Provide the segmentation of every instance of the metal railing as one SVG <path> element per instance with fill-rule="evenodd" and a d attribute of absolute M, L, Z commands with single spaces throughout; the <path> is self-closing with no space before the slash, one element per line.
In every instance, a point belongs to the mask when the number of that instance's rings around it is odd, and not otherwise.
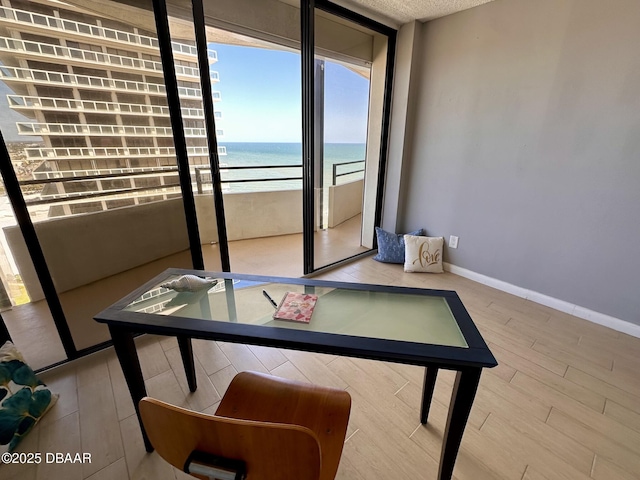
<path fill-rule="evenodd" d="M 221 165 L 220 169 L 222 174 L 241 171 L 251 171 L 255 172 L 257 176 L 240 178 L 221 178 L 221 184 L 228 186 L 231 184 L 248 183 L 282 182 L 283 181 L 300 181 L 303 179 L 301 170 L 299 175 L 291 176 L 287 176 L 277 175 L 281 172 L 276 172 L 276 176 L 265 176 L 260 172 L 288 169 L 302 169 L 302 165 L 291 165 L 285 164 L 283 165 L 266 165 L 244 166 L 233 166 Z M 205 190 L 204 185 L 212 185 L 213 182 L 210 167 L 200 167 L 195 169 L 195 177 L 197 192 L 201 195 Z"/>
<path fill-rule="evenodd" d="M 134 104 L 84 100 L 63 99 L 46 97 L 25 96 L 15 95 L 7 95 L 8 105 L 13 109 L 47 110 L 66 111 L 75 111 L 121 114 L 142 115 L 148 114 L 169 117 L 169 109 L 165 106 Z M 181 108 L 183 118 L 198 119 L 204 119 L 204 110 L 195 108 Z"/>
<path fill-rule="evenodd" d="M 42 194 L 37 198 L 26 199 L 26 204 L 30 206 L 81 203 L 81 201 L 103 197 L 108 197 L 109 200 L 120 199 L 130 199 L 143 196 L 154 196 L 159 194 L 163 195 L 180 192 L 180 185 L 176 175 L 178 171 L 177 165 L 166 167 L 118 169 L 74 170 L 74 176 L 68 176 L 71 172 L 38 172 L 38 174 L 64 174 L 58 177 L 52 176 L 20 181 L 20 185 L 43 185 L 55 183 L 64 185 L 62 190 L 66 190 L 66 185 L 76 185 L 76 190 L 81 182 L 98 182 L 91 186 L 92 190 L 48 193 Z M 133 178 L 156 178 L 160 184 L 143 187 L 130 186 L 123 188 L 105 188 L 99 181 L 104 180 L 110 181 L 125 180 L 129 181 Z M 176 180 L 166 184 L 166 178 L 172 178 Z"/>
<path fill-rule="evenodd" d="M 221 165 L 221 173 L 226 174 L 243 171 L 253 172 L 256 175 L 241 177 L 232 177 L 228 175 L 222 179 L 222 184 L 226 185 L 244 183 L 257 183 L 291 181 L 302 181 L 302 172 L 295 176 L 277 175 L 284 169 L 302 169 L 302 165 L 281 164 L 281 165 L 228 166 L 226 165 Z M 212 179 L 210 167 L 200 167 L 195 169 L 195 178 L 198 193 L 204 193 L 204 185 L 212 185 Z M 364 168 L 337 173 L 338 168 L 348 165 L 364 164 L 364 160 L 357 161 L 340 162 L 333 165 L 332 185 L 335 185 L 338 178 L 349 175 L 364 172 Z M 267 176 L 262 172 L 281 170 L 274 176 Z"/>
<path fill-rule="evenodd" d="M 3 6 L 0 6 L 0 21 L 5 20 L 24 25 L 32 25 L 45 29 L 60 30 L 93 38 L 100 38 L 116 42 L 120 45 L 124 43 L 142 47 L 148 47 L 157 52 L 159 47 L 157 39 L 153 37 L 95 25 L 47 15 L 35 13 Z M 174 53 L 197 57 L 197 50 L 195 46 L 172 41 L 172 46 Z M 216 50 L 208 49 L 208 58 L 213 62 L 217 61 L 217 54 Z"/>
<path fill-rule="evenodd" d="M 26 200 L 27 206 L 39 206 L 83 203 L 91 200 L 100 199 L 108 201 L 162 195 L 174 195 L 180 193 L 180 186 L 175 177 L 178 171 L 177 165 L 148 168 L 133 167 L 129 168 L 102 168 L 61 171 L 42 171 L 34 172 L 34 179 L 20 181 L 21 185 L 28 186 L 34 185 L 63 184 L 62 190 L 44 194 Z M 302 182 L 301 165 L 281 164 L 283 165 L 245 166 L 221 166 L 223 190 L 228 191 L 231 184 L 246 183 L 273 184 L 274 190 L 284 181 Z M 202 194 L 212 190 L 206 186 L 212 184 L 211 171 L 209 167 L 197 167 L 190 173 L 197 193 Z M 119 180 L 131 181 L 136 178 L 156 178 L 161 184 L 141 187 L 132 182 L 126 187 L 110 188 L 100 181 L 112 181 L 111 185 L 117 185 Z M 232 178 L 229 174 L 241 171 L 249 174 Z M 85 191 L 79 191 L 82 182 L 98 182 L 92 185 L 87 183 Z M 289 175 L 283 174 L 283 170 L 297 169 L 296 174 Z M 74 186 L 69 188 L 67 192 L 67 186 Z M 301 188 L 300 182 L 297 188 Z M 265 173 L 270 171 L 274 174 Z"/>
<path fill-rule="evenodd" d="M 176 182 L 169 184 L 161 185 L 150 187 L 140 187 L 111 190 L 107 190 L 85 193 L 78 192 L 59 194 L 44 195 L 38 199 L 32 199 L 24 201 L 29 206 L 34 206 L 51 205 L 63 203 L 67 204 L 80 203 L 86 203 L 81 201 L 103 197 L 109 197 L 108 200 L 131 199 L 138 197 L 147 196 L 167 195 L 172 193 L 180 195 L 180 183 Z"/>
<path fill-rule="evenodd" d="M 342 162 L 333 164 L 332 171 L 332 185 L 337 185 L 337 179 L 341 177 L 357 173 L 364 172 L 364 160 L 358 160 L 356 161 Z M 363 164 L 362 168 L 357 169 L 344 172 L 338 173 L 338 168 L 348 165 L 354 165 L 357 164 Z"/>

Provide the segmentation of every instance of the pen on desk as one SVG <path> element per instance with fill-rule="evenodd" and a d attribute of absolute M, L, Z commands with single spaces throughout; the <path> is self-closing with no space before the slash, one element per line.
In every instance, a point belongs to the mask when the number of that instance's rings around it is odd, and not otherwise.
<path fill-rule="evenodd" d="M 278 305 L 276 303 L 266 291 L 267 290 L 263 290 L 262 292 L 264 296 L 268 299 L 273 306 L 273 307 L 277 309 L 278 307 Z"/>

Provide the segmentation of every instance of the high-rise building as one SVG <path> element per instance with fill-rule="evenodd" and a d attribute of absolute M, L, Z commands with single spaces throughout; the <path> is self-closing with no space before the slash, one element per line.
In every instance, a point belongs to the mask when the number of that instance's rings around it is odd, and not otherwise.
<path fill-rule="evenodd" d="M 42 137 L 42 145 L 28 146 L 21 161 L 32 165 L 33 180 L 40 181 L 39 195 L 27 200 L 30 205 L 47 205 L 49 217 L 98 211 L 160 200 L 180 195 L 174 146 L 156 33 L 91 13 L 62 2 L 2 0 L 0 7 L 0 78 L 14 92 L 7 97 L 9 106 L 29 119 L 16 123 L 19 135 Z M 208 151 L 195 42 L 175 38 L 172 44 L 190 163 L 193 169 L 209 166 Z M 217 61 L 216 51 L 208 50 L 209 64 Z M 218 82 L 218 73 L 211 72 L 212 83 Z M 220 93 L 213 91 L 214 102 L 220 100 Z M 225 155 L 225 147 L 219 147 L 219 153 Z"/>

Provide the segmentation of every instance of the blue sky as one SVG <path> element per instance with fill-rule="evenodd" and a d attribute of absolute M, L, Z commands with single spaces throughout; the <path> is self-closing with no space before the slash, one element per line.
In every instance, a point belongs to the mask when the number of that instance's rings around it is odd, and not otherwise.
<path fill-rule="evenodd" d="M 216 127 L 224 129 L 224 136 L 219 140 L 222 145 L 226 142 L 301 142 L 301 110 L 300 55 L 296 53 L 248 47 L 231 46 L 212 43 L 211 47 L 218 52 L 218 62 L 212 65 L 212 70 L 219 72 L 220 82 L 213 85 L 213 89 L 221 93 L 222 101 L 216 103 L 215 108 L 222 112 L 223 118 Z M 329 143 L 364 143 L 366 139 L 366 122 L 368 106 L 368 80 L 335 63 L 327 63 L 325 71 L 325 141 Z"/>

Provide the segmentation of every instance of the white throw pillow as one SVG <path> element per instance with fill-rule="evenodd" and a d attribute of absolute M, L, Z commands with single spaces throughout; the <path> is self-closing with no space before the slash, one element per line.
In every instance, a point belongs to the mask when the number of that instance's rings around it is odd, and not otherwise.
<path fill-rule="evenodd" d="M 426 237 L 422 236 L 404 235 L 405 245 L 405 255 L 404 272 L 418 272 L 439 273 L 443 272 L 442 260 L 444 240 L 444 237 Z"/>

